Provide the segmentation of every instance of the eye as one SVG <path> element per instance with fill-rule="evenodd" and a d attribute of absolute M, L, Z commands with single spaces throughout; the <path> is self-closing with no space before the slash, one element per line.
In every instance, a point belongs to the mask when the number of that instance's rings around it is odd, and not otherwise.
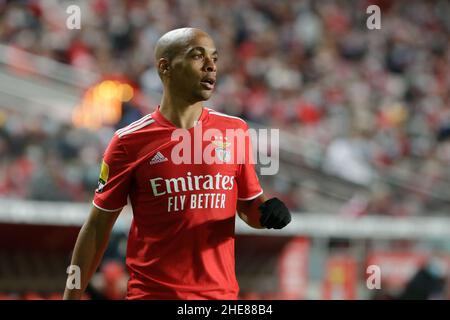
<path fill-rule="evenodd" d="M 197 53 L 199 54 L 195 54 L 194 53 L 193 58 L 197 60 L 203 58 L 203 54 Z"/>
<path fill-rule="evenodd" d="M 213 61 L 216 63 L 218 60 L 218 58 L 216 57 L 212 59 L 214 60 Z"/>

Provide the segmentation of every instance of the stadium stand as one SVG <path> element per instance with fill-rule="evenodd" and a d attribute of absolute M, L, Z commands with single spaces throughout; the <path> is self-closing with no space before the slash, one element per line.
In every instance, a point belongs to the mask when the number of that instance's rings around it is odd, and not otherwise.
<path fill-rule="evenodd" d="M 55 251 L 39 241 L 25 241 L 25 246 L 9 247 L 13 233 L 30 234 L 59 229 L 54 236 L 41 236 L 50 243 L 61 243 L 61 230 L 70 229 L 72 238 L 83 218 L 83 205 L 91 200 L 103 151 L 114 130 L 153 110 L 159 99 L 161 88 L 152 61 L 154 41 L 167 30 L 186 25 L 202 27 L 212 35 L 220 52 L 219 78 L 216 94 L 208 104 L 217 110 L 244 118 L 255 128 L 280 128 L 280 172 L 275 176 L 262 176 L 261 181 L 266 192 L 282 198 L 296 214 L 297 222 L 280 237 L 273 237 L 238 228 L 237 267 L 243 298 L 391 298 L 408 296 L 408 282 L 427 260 L 423 255 L 442 258 L 446 265 L 450 248 L 448 223 L 450 208 L 450 88 L 450 4 L 446 1 L 340 1 L 271 1 L 267 0 L 231 1 L 223 0 L 125 1 L 79 1 L 83 16 L 81 30 L 67 30 L 65 6 L 53 1 L 0 1 L 0 193 L 2 203 L 0 223 L 0 282 L 0 297 L 17 299 L 60 298 L 71 245 Z M 300 258 L 308 261 L 308 270 L 292 274 L 294 279 L 309 279 L 305 293 L 291 292 L 277 272 L 297 237 L 310 239 L 308 254 L 298 248 Z M 112 264 L 108 272 L 100 268 L 87 298 L 119 298 L 124 277 L 119 266 Z M 383 292 L 375 295 L 365 287 L 365 267 L 372 259 L 390 270 Z M 69 218 L 29 208 L 41 208 L 32 201 L 77 205 Z M 366 27 L 366 8 L 370 2 L 381 6 L 382 29 L 369 31 Z M 339 256 L 343 252 L 359 267 L 347 276 Z M 442 286 L 426 298 L 449 298 L 449 290 Z M 271 248 L 272 256 L 257 256 L 257 243 Z M 126 222 L 116 230 L 118 243 L 126 237 Z M 123 94 L 111 103 L 111 90 L 121 89 Z M 123 253 L 111 252 L 111 260 L 121 261 Z M 400 276 L 394 269 L 408 270 L 409 278 Z M 250 242 L 257 242 L 248 250 L 240 250 Z M 327 278 L 326 274 L 342 274 L 341 278 Z M 109 111 L 100 118 L 98 109 Z"/>

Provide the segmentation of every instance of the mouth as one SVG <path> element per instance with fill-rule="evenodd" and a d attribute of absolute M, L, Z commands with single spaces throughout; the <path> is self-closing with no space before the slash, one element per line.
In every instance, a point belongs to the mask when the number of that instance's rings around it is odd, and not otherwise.
<path fill-rule="evenodd" d="M 200 82 L 203 87 L 208 90 L 212 90 L 214 88 L 216 80 L 215 79 L 215 78 L 210 77 L 206 77 L 202 79 L 201 82 Z"/>

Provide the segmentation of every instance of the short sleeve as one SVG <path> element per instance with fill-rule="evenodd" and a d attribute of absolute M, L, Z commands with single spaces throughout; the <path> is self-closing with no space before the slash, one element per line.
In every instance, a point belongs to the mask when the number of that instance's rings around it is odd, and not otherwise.
<path fill-rule="evenodd" d="M 253 154 L 253 148 L 251 138 L 248 132 L 248 127 L 247 124 L 244 130 L 246 132 L 245 139 L 245 144 L 244 159 L 239 166 L 238 174 L 236 179 L 238 188 L 238 200 L 251 200 L 257 197 L 263 193 L 258 177 L 255 170 Z"/>
<path fill-rule="evenodd" d="M 93 205 L 102 210 L 107 211 L 116 211 L 122 208 L 126 205 L 130 187 L 132 171 L 132 161 L 130 161 L 128 154 L 117 135 L 114 135 L 104 154 L 101 166 L 98 184 L 93 201 Z"/>

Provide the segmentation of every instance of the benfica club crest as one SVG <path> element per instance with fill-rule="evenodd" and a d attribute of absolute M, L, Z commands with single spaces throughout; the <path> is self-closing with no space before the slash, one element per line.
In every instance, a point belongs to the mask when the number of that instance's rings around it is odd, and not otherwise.
<path fill-rule="evenodd" d="M 229 148 L 230 148 L 231 142 L 227 142 L 227 137 L 225 137 L 225 141 L 222 136 L 218 136 L 220 137 L 215 137 L 215 140 L 212 142 L 215 147 L 215 151 L 216 157 L 220 162 L 224 162 L 226 163 L 230 161 L 231 159 L 231 152 Z"/>

